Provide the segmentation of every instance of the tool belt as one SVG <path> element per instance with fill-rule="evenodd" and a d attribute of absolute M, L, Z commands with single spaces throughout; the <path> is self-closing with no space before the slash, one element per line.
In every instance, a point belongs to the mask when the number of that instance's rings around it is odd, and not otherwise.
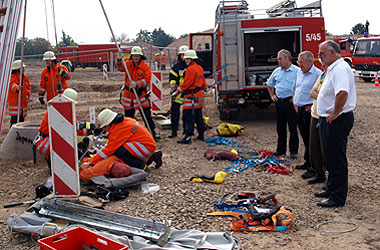
<path fill-rule="evenodd" d="M 143 93 L 148 91 L 146 87 L 142 87 L 144 88 L 139 88 L 135 89 L 137 94 L 140 95 L 138 96 L 145 94 Z M 128 92 L 134 93 L 133 90 L 126 87 L 125 90 L 130 91 Z"/>
<path fill-rule="evenodd" d="M 190 94 L 194 94 L 202 90 L 202 89 L 203 88 L 197 87 L 191 90 L 189 90 L 189 89 L 184 91 L 184 93 L 183 91 L 184 95 Z"/>

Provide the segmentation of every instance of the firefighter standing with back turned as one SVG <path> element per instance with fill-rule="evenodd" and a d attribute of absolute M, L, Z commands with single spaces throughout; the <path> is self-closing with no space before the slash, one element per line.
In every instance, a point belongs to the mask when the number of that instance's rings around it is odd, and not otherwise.
<path fill-rule="evenodd" d="M 60 93 L 63 93 L 64 90 L 68 88 L 67 80 L 71 79 L 71 75 L 68 70 L 64 65 L 59 64 L 57 59 L 53 51 L 48 51 L 44 53 L 43 58 L 46 64 L 46 68 L 41 72 L 40 88 L 38 94 L 39 95 L 38 99 L 42 105 L 45 104 L 44 98 L 45 92 L 47 95 L 47 101 L 48 101 Z"/>
<path fill-rule="evenodd" d="M 23 72 L 23 80 L 21 96 L 21 104 L 18 103 L 20 87 L 20 78 L 21 60 L 15 60 L 12 65 L 12 72 L 10 81 L 10 85 L 8 93 L 8 112 L 11 117 L 10 126 L 17 123 L 17 116 L 19 112 L 19 122 L 23 122 L 25 117 L 27 116 L 28 108 L 28 101 L 30 97 L 31 93 L 31 85 L 27 76 Z M 26 67 L 22 64 L 22 68 Z M 19 111 L 18 113 L 18 109 L 20 109 Z"/>
<path fill-rule="evenodd" d="M 154 139 L 157 140 L 157 136 L 155 132 L 155 125 L 152 119 L 150 103 L 148 97 L 146 96 L 148 91 L 148 87 L 150 83 L 152 74 L 149 65 L 143 61 L 147 58 L 143 55 L 142 50 L 139 46 L 134 46 L 131 51 L 131 59 L 126 61 L 125 62 L 132 81 L 130 82 L 127 74 L 125 74 L 125 85 L 122 94 L 121 103 L 124 109 L 124 113 L 126 117 L 134 118 L 135 110 L 139 110 L 139 105 L 135 95 L 132 88 L 135 88 L 148 124 L 144 124 L 150 127 L 151 132 Z M 126 70 L 123 66 L 122 59 L 123 61 L 123 55 L 120 51 L 117 56 L 117 61 L 116 66 L 118 70 L 122 72 L 126 72 Z"/>
<path fill-rule="evenodd" d="M 204 105 L 204 100 L 203 91 L 206 90 L 206 82 L 204 76 L 204 72 L 202 68 L 196 61 L 198 58 L 196 52 L 193 50 L 186 50 L 184 57 L 185 61 L 188 66 L 186 70 L 186 75 L 182 84 L 178 87 L 177 91 L 173 95 L 179 96 L 180 92 L 184 94 L 183 111 L 183 119 L 185 131 L 185 136 L 177 143 L 184 144 L 190 144 L 194 129 L 194 122 L 197 126 L 198 135 L 197 139 L 204 141 L 204 136 L 205 126 L 203 120 L 202 113 L 202 109 Z"/>
<path fill-rule="evenodd" d="M 178 57 L 177 61 L 173 66 L 170 71 L 169 79 L 170 87 L 170 94 L 173 94 L 177 89 L 183 82 L 185 75 L 185 70 L 187 66 L 184 60 L 184 53 L 189 49 L 187 45 L 183 45 L 179 47 Z M 177 132 L 179 123 L 180 115 L 180 107 L 183 102 L 183 93 L 177 96 L 172 98 L 170 111 L 171 117 L 171 132 L 168 137 L 170 138 L 174 138 L 177 136 Z"/>

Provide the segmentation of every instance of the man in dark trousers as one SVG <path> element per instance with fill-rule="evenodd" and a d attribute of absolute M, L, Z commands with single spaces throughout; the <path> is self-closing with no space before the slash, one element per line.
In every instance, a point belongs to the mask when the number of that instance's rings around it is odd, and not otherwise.
<path fill-rule="evenodd" d="M 185 75 L 185 70 L 187 66 L 184 60 L 184 53 L 189 49 L 187 45 L 183 45 L 179 47 L 178 57 L 177 61 L 173 66 L 170 71 L 169 79 L 170 85 L 170 94 L 173 94 L 177 89 L 183 82 Z M 173 138 L 177 137 L 177 132 L 179 123 L 180 115 L 180 108 L 183 102 L 183 94 L 179 94 L 178 96 L 172 98 L 170 111 L 171 113 L 171 132 L 168 137 Z"/>
<path fill-rule="evenodd" d="M 308 171 L 300 176 L 305 179 L 313 177 L 315 174 L 312 169 L 309 152 L 310 129 L 311 113 L 311 107 L 314 100 L 310 97 L 310 93 L 316 81 L 322 72 L 317 68 L 313 65 L 314 61 L 314 56 L 312 52 L 308 51 L 304 51 L 299 54 L 298 59 L 298 64 L 301 70 L 297 74 L 296 81 L 293 88 L 293 99 L 294 107 L 297 113 L 297 124 L 303 141 L 305 146 L 304 164 L 296 166 L 296 169 L 305 169 Z"/>
<path fill-rule="evenodd" d="M 331 40 L 327 40 L 319 45 L 319 57 L 321 61 L 327 68 L 324 81 L 321 87 L 317 100 L 317 112 L 320 117 L 321 134 L 326 164 L 326 169 L 328 172 L 328 178 L 325 191 L 315 193 L 315 197 L 328 198 L 316 204 L 319 206 L 324 207 L 333 207 L 344 206 L 346 202 L 348 189 L 348 165 L 346 153 L 348 137 L 353 126 L 354 120 L 353 110 L 356 105 L 356 90 L 354 76 L 352 71 L 348 64 L 341 57 L 341 53 L 339 45 L 335 42 Z"/>
<path fill-rule="evenodd" d="M 279 66 L 272 73 L 267 82 L 267 87 L 271 97 L 276 106 L 277 126 L 277 132 L 278 136 L 277 149 L 275 153 L 277 155 L 285 155 L 287 146 L 287 123 L 290 131 L 289 147 L 290 149 L 290 155 L 292 159 L 297 158 L 299 143 L 297 129 L 297 116 L 293 104 L 292 89 L 295 82 L 297 73 L 300 69 L 291 63 L 292 56 L 288 50 L 282 49 L 277 53 L 277 58 Z"/>

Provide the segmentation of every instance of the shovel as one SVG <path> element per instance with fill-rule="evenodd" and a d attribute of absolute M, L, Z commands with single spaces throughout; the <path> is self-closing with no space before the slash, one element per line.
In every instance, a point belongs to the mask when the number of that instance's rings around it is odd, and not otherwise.
<path fill-rule="evenodd" d="M 15 207 L 16 206 L 26 204 L 32 204 L 36 202 L 36 200 L 35 199 L 31 200 L 22 202 L 15 203 L 2 206 L 5 208 Z"/>

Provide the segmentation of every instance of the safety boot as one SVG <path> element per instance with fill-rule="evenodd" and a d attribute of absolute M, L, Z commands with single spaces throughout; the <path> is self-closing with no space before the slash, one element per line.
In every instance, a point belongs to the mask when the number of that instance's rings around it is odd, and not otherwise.
<path fill-rule="evenodd" d="M 162 154 L 161 150 L 158 150 L 154 152 L 153 155 L 153 161 L 154 161 L 156 165 L 155 166 L 156 169 L 160 168 L 162 165 Z"/>
<path fill-rule="evenodd" d="M 190 144 L 191 142 L 191 136 L 185 135 L 186 136 L 181 139 L 182 140 L 177 141 L 177 143 L 182 144 Z"/>
<path fill-rule="evenodd" d="M 204 141 L 204 135 L 203 134 L 199 134 L 196 138 L 198 139 L 196 140 Z"/>
<path fill-rule="evenodd" d="M 177 137 L 177 131 L 172 130 L 168 136 L 168 138 L 173 138 Z"/>

